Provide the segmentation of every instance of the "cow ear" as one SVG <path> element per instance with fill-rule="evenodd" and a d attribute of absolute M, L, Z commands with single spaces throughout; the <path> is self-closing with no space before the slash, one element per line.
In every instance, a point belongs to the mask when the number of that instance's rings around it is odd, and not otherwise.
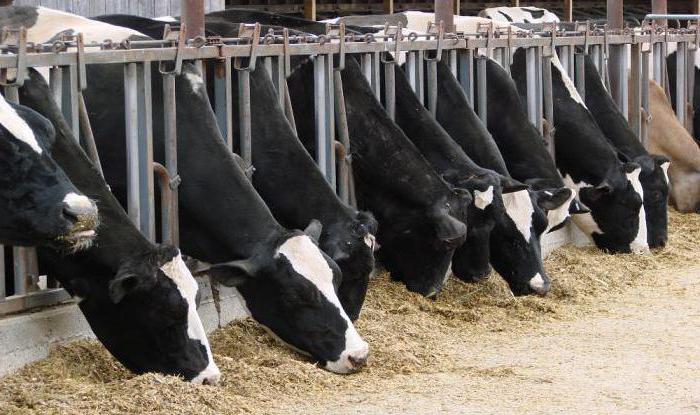
<path fill-rule="evenodd" d="M 606 195 L 608 195 L 612 193 L 614 189 L 607 181 L 603 181 L 602 183 L 594 187 L 590 188 L 585 188 L 582 190 L 586 190 L 591 200 L 595 201 Z"/>
<path fill-rule="evenodd" d="M 583 205 L 577 198 L 574 198 L 571 203 L 569 207 L 569 212 L 571 215 L 575 214 L 579 214 L 590 213 L 590 210 Z"/>
<path fill-rule="evenodd" d="M 311 221 L 304 231 L 305 234 L 313 239 L 318 244 L 321 234 L 323 225 L 316 219 L 312 219 Z"/>
<path fill-rule="evenodd" d="M 537 202 L 542 209 L 546 211 L 550 211 L 559 208 L 563 205 L 570 199 L 573 194 L 573 190 L 566 188 L 561 188 L 551 191 L 538 191 L 538 195 Z"/>
<path fill-rule="evenodd" d="M 147 290 L 155 286 L 156 280 L 154 273 L 131 272 L 131 270 L 120 270 L 116 276 L 109 283 L 108 290 L 111 301 L 115 304 L 120 303 L 125 297 L 134 292 L 143 291 Z"/>
<path fill-rule="evenodd" d="M 466 237 L 467 228 L 465 224 L 448 214 L 442 214 L 437 217 L 435 223 L 436 233 L 439 239 L 449 245 L 453 245 L 457 246 L 463 242 L 465 235 Z"/>
<path fill-rule="evenodd" d="M 661 155 L 653 154 L 651 156 L 657 166 L 661 166 L 666 163 L 670 163 L 671 160 L 665 156 Z"/>
<path fill-rule="evenodd" d="M 194 273 L 196 275 L 208 275 L 215 280 L 223 285 L 231 287 L 237 287 L 253 279 L 258 268 L 253 260 L 249 259 L 238 260 L 212 265 L 202 263 Z"/>
<path fill-rule="evenodd" d="M 521 182 L 509 177 L 502 176 L 500 180 L 502 189 L 502 193 L 505 194 L 512 193 L 528 189 L 530 186 L 527 184 Z"/>
<path fill-rule="evenodd" d="M 454 194 L 461 199 L 466 201 L 468 205 L 473 202 L 473 198 L 471 194 L 468 190 L 458 187 L 454 187 L 453 190 Z"/>
<path fill-rule="evenodd" d="M 626 155 L 621 152 L 617 152 L 617 158 L 623 163 L 627 163 L 632 161 L 632 159 Z"/>

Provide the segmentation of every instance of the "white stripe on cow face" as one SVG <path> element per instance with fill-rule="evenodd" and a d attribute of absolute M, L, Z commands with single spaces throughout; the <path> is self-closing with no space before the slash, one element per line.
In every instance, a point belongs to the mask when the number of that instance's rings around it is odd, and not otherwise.
<path fill-rule="evenodd" d="M 583 100 L 575 86 L 573 82 L 569 77 L 563 67 L 556 53 L 554 53 L 551 61 L 553 66 L 561 75 L 564 84 L 569 93 L 570 97 L 585 108 L 587 108 Z"/>
<path fill-rule="evenodd" d="M 170 278 L 175 284 L 183 298 L 185 299 L 188 305 L 188 323 L 187 332 L 190 339 L 200 342 L 205 347 L 208 358 L 208 364 L 206 368 L 191 381 L 195 383 L 201 383 L 206 380 L 210 384 L 214 384 L 218 382 L 220 376 L 220 372 L 214 361 L 206 333 L 196 309 L 196 296 L 198 289 L 198 285 L 182 259 L 180 252 L 170 261 L 166 263 L 160 268 L 166 276 Z"/>
<path fill-rule="evenodd" d="M 38 17 L 36 23 L 27 29 L 27 41 L 35 43 L 44 43 L 59 33 L 70 29 L 83 34 L 83 38 L 86 43 L 95 42 L 100 42 L 109 39 L 115 42 L 119 42 L 133 36 L 145 36 L 140 32 L 130 29 L 101 22 L 76 15 L 43 7 L 37 7 Z"/>
<path fill-rule="evenodd" d="M 587 212 L 588 213 L 578 214 L 572 216 L 574 222 L 581 231 L 590 237 L 591 237 L 593 233 L 602 234 L 604 233 L 594 219 L 591 213 Z M 580 193 L 580 189 L 587 187 L 593 187 L 593 186 L 583 181 L 576 183 L 571 176 L 567 174 L 563 179 L 565 186 L 571 189 L 575 189 L 576 193 Z M 582 202 L 581 203 L 582 207 L 586 207 Z"/>
<path fill-rule="evenodd" d="M 664 174 L 665 179 L 667 184 L 670 184 L 670 180 L 668 174 L 668 170 L 670 166 L 670 162 L 665 162 L 660 165 L 660 167 Z"/>
<path fill-rule="evenodd" d="M 278 248 L 278 254 L 284 256 L 290 263 L 295 271 L 314 285 L 330 303 L 337 307 L 341 317 L 346 321 L 347 327 L 345 334 L 345 347 L 338 360 L 326 363 L 326 369 L 336 373 L 348 373 L 354 370 L 354 365 L 349 361 L 349 357 L 358 360 L 366 359 L 369 352 L 369 346 L 360 336 L 341 305 L 334 288 L 333 281 L 333 272 L 318 248 L 307 235 L 298 235 L 288 239 Z"/>
<path fill-rule="evenodd" d="M 43 151 L 38 142 L 32 130 L 26 122 L 5 99 L 4 97 L 0 96 L 0 124 L 9 131 L 12 136 L 26 144 L 38 154 L 42 154 Z"/>
<path fill-rule="evenodd" d="M 575 190 L 571 189 L 571 195 L 566 201 L 566 202 L 557 208 L 547 212 L 547 216 L 548 224 L 545 233 L 549 232 L 553 228 L 559 225 L 565 221 L 569 216 L 569 208 L 571 203 L 577 194 Z"/>
<path fill-rule="evenodd" d="M 647 237 L 647 231 L 645 209 L 643 204 L 642 204 L 639 211 L 639 225 L 637 234 L 630 245 L 632 252 L 637 253 L 644 253 L 649 252 L 649 249 Z M 636 193 L 638 193 L 642 201 L 644 200 L 643 189 L 639 179 L 639 176 L 641 172 L 641 168 L 637 168 L 631 172 L 626 174 L 627 178 L 632 185 Z"/>
<path fill-rule="evenodd" d="M 528 190 L 520 190 L 520 191 L 504 194 L 502 196 L 507 215 L 511 218 L 527 243 L 530 241 L 532 222 L 532 218 L 534 211 Z"/>
<path fill-rule="evenodd" d="M 474 205 L 479 209 L 483 210 L 491 204 L 493 200 L 493 186 L 489 186 L 485 191 L 474 190 Z"/>

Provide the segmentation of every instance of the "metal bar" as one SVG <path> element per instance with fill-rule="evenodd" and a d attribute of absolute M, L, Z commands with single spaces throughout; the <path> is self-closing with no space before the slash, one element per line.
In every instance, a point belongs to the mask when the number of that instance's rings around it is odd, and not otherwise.
<path fill-rule="evenodd" d="M 216 62 L 214 70 L 215 110 L 218 125 L 222 135 L 223 136 L 230 151 L 233 149 L 233 108 L 232 85 L 232 64 L 230 58 L 226 58 Z"/>
<path fill-rule="evenodd" d="M 681 124 L 686 125 L 686 106 L 687 100 L 686 96 L 687 90 L 686 82 L 687 68 L 686 60 L 687 56 L 687 44 L 684 42 L 677 43 L 676 56 L 676 95 L 675 99 L 676 103 L 676 114 Z"/>
<path fill-rule="evenodd" d="M 170 184 L 170 177 L 166 168 L 162 164 L 155 162 L 153 164 L 153 173 L 157 179 L 158 186 L 160 191 L 161 199 L 161 240 L 163 243 L 172 244 L 172 237 L 171 230 L 174 226 L 173 222 L 175 219 L 171 213 L 171 211 L 173 204 L 173 193 Z"/>
<path fill-rule="evenodd" d="M 420 103 L 424 104 L 425 91 L 424 72 L 424 51 L 420 50 L 417 53 L 417 58 L 415 63 L 417 67 L 417 93 Z"/>
<path fill-rule="evenodd" d="M 371 59 L 372 75 L 372 87 L 376 96 L 377 100 L 381 100 L 381 75 L 380 77 L 381 59 L 380 52 L 374 52 Z M 332 55 L 329 55 L 330 59 L 332 59 Z"/>
<path fill-rule="evenodd" d="M 543 54 L 543 47 L 536 47 L 535 54 L 535 59 L 536 73 L 537 75 L 535 80 L 536 84 L 535 94 L 536 104 L 535 111 L 539 126 L 539 132 L 542 133 L 543 131 L 543 126 L 542 122 L 543 116 L 543 98 L 542 94 L 543 88 L 543 78 L 542 74 L 543 68 L 542 62 Z"/>
<path fill-rule="evenodd" d="M 540 121 L 537 109 L 537 63 L 536 65 L 537 56 L 535 48 L 530 48 L 526 50 L 526 90 L 528 117 L 530 122 L 540 131 L 541 131 Z"/>
<path fill-rule="evenodd" d="M 576 88 L 583 100 L 585 101 L 585 57 L 586 55 L 582 53 L 576 53 L 575 56 L 575 76 Z"/>
<path fill-rule="evenodd" d="M 317 165 L 327 180 L 329 176 L 327 169 L 328 164 L 326 150 L 327 134 L 326 119 L 326 105 L 325 100 L 326 96 L 325 67 L 325 56 L 319 54 L 314 61 L 314 107 L 316 138 L 316 157 Z"/>
<path fill-rule="evenodd" d="M 79 142 L 80 135 L 79 132 L 78 99 L 77 94 L 78 90 L 78 71 L 75 65 L 62 67 L 63 72 L 62 77 L 62 103 L 61 108 L 65 119 L 71 128 L 75 139 Z"/>
<path fill-rule="evenodd" d="M 333 82 L 335 98 L 335 114 L 339 143 L 343 148 L 343 155 L 337 154 L 336 158 L 339 165 L 339 171 L 338 190 L 340 198 L 346 203 L 350 203 L 350 181 L 349 176 L 350 164 L 350 160 L 347 156 L 350 146 L 349 130 L 343 90 L 342 87 L 342 75 L 340 69 L 333 72 Z"/>
<path fill-rule="evenodd" d="M 104 178 L 104 176 L 96 145 L 83 95 L 82 92 L 79 96 L 79 105 L 81 129 L 84 145 L 86 152 L 97 169 L 100 175 Z"/>
<path fill-rule="evenodd" d="M 273 60 L 273 72 L 272 76 L 274 85 L 276 90 L 280 107 L 283 108 L 284 106 L 284 86 L 283 86 L 285 78 L 284 67 L 284 56 L 280 55 Z"/>
<path fill-rule="evenodd" d="M 437 79 L 437 61 L 433 60 L 427 61 L 427 81 L 428 109 L 434 117 L 436 115 L 437 107 L 438 84 Z"/>
<path fill-rule="evenodd" d="M 648 125 L 649 119 L 648 114 L 650 114 L 649 91 L 649 78 L 650 80 L 649 66 L 650 52 L 646 52 L 642 51 L 641 70 L 641 104 L 643 111 L 643 117 L 641 121 L 641 132 L 640 137 L 642 144 L 646 147 L 649 131 Z"/>
<path fill-rule="evenodd" d="M 326 117 L 326 135 L 327 139 L 325 145 L 325 149 L 327 156 L 327 164 L 326 168 L 327 174 L 327 178 L 333 190 L 336 191 L 336 171 L 335 128 L 335 116 L 334 83 L 333 54 L 328 54 L 325 60 L 325 68 L 324 81 L 326 85 L 326 89 L 325 93 L 326 97 L 325 101 L 326 107 L 325 113 Z M 379 75 L 374 78 L 379 84 Z"/>
<path fill-rule="evenodd" d="M 385 109 L 389 117 L 392 121 L 395 120 L 396 106 L 395 83 L 395 66 L 396 64 L 392 62 L 384 63 L 385 81 L 384 89 L 385 105 Z"/>
<path fill-rule="evenodd" d="M 127 198 L 128 214 L 134 225 L 140 228 L 141 223 L 140 202 L 139 159 L 139 134 L 138 129 L 139 125 L 138 118 L 139 108 L 138 104 L 137 81 L 137 63 L 129 63 L 124 66 L 124 85 L 126 136 L 127 166 Z"/>
<path fill-rule="evenodd" d="M 653 80 L 663 87 L 664 83 L 663 78 L 664 78 L 662 62 L 664 58 L 662 51 L 662 43 L 654 43 L 652 48 L 653 70 Z"/>
<path fill-rule="evenodd" d="M 49 82 L 50 86 L 53 96 L 54 100 L 60 109 L 62 107 L 62 84 L 63 86 L 62 76 L 63 72 L 61 68 L 56 66 L 54 66 L 49 69 Z"/>
<path fill-rule="evenodd" d="M 415 94 L 417 91 L 417 81 L 416 68 L 417 52 L 407 52 L 407 60 L 405 66 L 407 70 L 407 76 L 411 87 Z"/>
<path fill-rule="evenodd" d="M 155 242 L 156 238 L 155 229 L 155 212 L 153 166 L 153 143 L 152 112 L 151 65 L 149 61 L 137 65 L 138 125 L 139 184 L 141 231 L 150 241 Z"/>
<path fill-rule="evenodd" d="M 447 32 L 455 32 L 454 17 L 454 2 L 459 0 L 434 0 L 435 17 L 436 23 L 443 22 L 444 26 L 444 30 Z"/>
<path fill-rule="evenodd" d="M 543 107 L 544 119 L 546 123 L 546 128 L 542 127 L 543 133 L 543 137 L 547 146 L 548 151 L 553 160 L 555 159 L 555 145 L 553 133 L 554 119 L 553 102 L 552 81 L 551 56 L 544 56 L 542 59 L 542 70 L 543 86 L 542 90 L 543 100 Z"/>
<path fill-rule="evenodd" d="M 52 289 L 34 292 L 24 295 L 20 295 L 6 298 L 2 301 L 0 301 L 0 315 L 4 315 L 24 311 L 35 308 L 48 306 L 70 300 L 70 295 L 63 289 Z"/>
<path fill-rule="evenodd" d="M 686 98 L 687 102 L 686 109 L 686 128 L 691 135 L 694 133 L 693 128 L 694 97 L 695 75 L 695 66 L 698 44 L 696 44 L 693 48 L 687 47 L 686 62 Z"/>
<path fill-rule="evenodd" d="M 602 68 L 601 61 L 601 49 L 600 45 L 590 45 L 589 48 L 589 53 L 592 61 L 598 72 L 601 73 L 601 66 Z"/>
<path fill-rule="evenodd" d="M 239 95 L 238 93 L 239 107 L 240 154 L 245 163 L 247 170 L 246 172 L 250 179 L 252 176 L 252 143 L 251 114 L 250 79 L 250 72 L 246 70 L 242 70 L 238 72 Z M 317 59 L 323 59 L 323 57 L 317 57 Z"/>
<path fill-rule="evenodd" d="M 289 89 L 285 78 L 284 83 L 284 108 L 286 117 L 292 129 L 293 129 L 296 135 L 297 131 L 296 124 L 295 122 L 294 113 L 291 101 L 291 98 L 289 94 Z"/>
<path fill-rule="evenodd" d="M 473 50 L 470 49 L 465 51 L 459 52 L 458 57 L 459 63 L 458 67 L 459 71 L 459 81 L 466 96 L 469 104 L 473 109 L 474 105 L 474 67 Z"/>
<path fill-rule="evenodd" d="M 477 94 L 478 100 L 477 107 L 478 115 L 484 125 L 487 125 L 487 96 L 486 63 L 486 57 L 481 56 L 477 58 L 477 77 L 476 81 L 477 87 Z"/>
<path fill-rule="evenodd" d="M 630 127 L 637 137 L 641 140 L 642 129 L 641 122 L 642 99 L 641 86 L 642 88 L 641 81 L 642 76 L 641 71 L 641 43 L 631 45 L 630 84 L 631 84 L 630 93 L 632 104 L 628 110 L 628 122 Z"/>
<path fill-rule="evenodd" d="M 170 179 L 170 187 L 172 191 L 172 203 L 169 212 L 172 218 L 168 223 L 173 225 L 168 229 L 162 229 L 163 235 L 169 235 L 167 240 L 174 246 L 179 246 L 178 197 L 178 192 L 177 185 L 179 181 L 177 162 L 177 130 L 176 95 L 175 74 L 163 74 L 163 81 L 164 130 L 165 146 L 165 158 L 166 166 Z"/>
<path fill-rule="evenodd" d="M 370 53 L 366 53 L 361 56 L 361 62 L 363 74 L 367 80 L 370 85 L 372 85 L 372 54 Z"/>
<path fill-rule="evenodd" d="M 452 74 L 456 79 L 458 75 L 458 71 L 457 69 L 458 65 L 457 58 L 457 50 L 448 50 L 449 56 L 449 64 L 450 70 Z"/>
<path fill-rule="evenodd" d="M 186 1 L 181 1 L 181 20 L 184 26 L 186 26 L 186 35 L 189 40 L 198 36 L 204 36 L 205 32 L 205 21 L 204 16 L 205 4 L 205 0 L 188 0 Z"/>

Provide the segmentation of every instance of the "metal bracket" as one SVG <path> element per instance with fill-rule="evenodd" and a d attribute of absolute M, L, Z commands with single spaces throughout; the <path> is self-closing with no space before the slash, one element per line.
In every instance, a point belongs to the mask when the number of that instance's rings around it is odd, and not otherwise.
<path fill-rule="evenodd" d="M 557 25 L 554 21 L 551 24 L 550 37 L 551 35 L 549 46 L 544 46 L 542 52 L 542 56 L 548 58 L 554 56 L 555 50 L 555 43 L 557 35 Z"/>
<path fill-rule="evenodd" d="M 440 62 L 442 55 L 443 42 L 444 36 L 444 22 L 440 21 L 438 25 L 432 22 L 429 22 L 427 30 L 427 35 L 432 35 L 437 37 L 437 42 L 436 55 L 430 59 L 429 54 L 427 51 L 424 55 L 424 61 L 435 61 Z"/>
<path fill-rule="evenodd" d="M 400 22 L 397 26 L 391 26 L 385 23 L 384 34 L 386 37 L 390 37 L 394 39 L 395 45 L 394 53 L 395 53 L 393 60 L 388 60 L 386 57 L 390 55 L 386 54 L 382 54 L 380 58 L 382 63 L 396 63 L 396 59 L 397 59 L 401 50 L 400 44 L 403 38 L 402 26 Z"/>
<path fill-rule="evenodd" d="M 493 43 L 494 31 L 492 21 L 487 23 L 477 23 L 477 35 L 486 36 L 487 40 L 486 51 L 485 57 L 491 58 L 492 56 Z M 478 56 L 478 50 L 477 53 Z"/>
<path fill-rule="evenodd" d="M 339 44 L 338 65 L 332 69 L 339 71 L 345 69 L 345 23 L 341 21 L 339 25 L 327 24 L 326 27 L 326 35 L 331 36 L 337 36 L 339 40 Z"/>
<path fill-rule="evenodd" d="M 0 69 L 0 85 L 7 86 L 21 87 L 26 79 L 26 60 L 27 34 L 25 26 L 18 29 L 3 28 L 2 30 L 0 43 L 13 47 L 16 51 L 17 55 L 16 74 L 14 81 L 8 81 L 7 77 L 9 68 Z"/>
<path fill-rule="evenodd" d="M 243 57 L 238 57 L 234 58 L 234 68 L 239 71 L 254 71 L 256 64 L 257 48 L 259 44 L 260 36 L 260 23 L 250 24 L 241 23 L 239 27 L 239 38 L 250 40 L 250 51 L 248 65 L 247 67 L 242 66 Z"/>
<path fill-rule="evenodd" d="M 289 49 L 289 32 L 288 28 L 283 28 L 283 48 L 284 74 L 286 79 L 291 73 L 291 65 Z"/>
<path fill-rule="evenodd" d="M 60 41 L 65 44 L 68 42 L 75 42 L 76 47 L 77 51 L 77 60 L 76 64 L 78 68 L 78 84 L 81 91 L 86 89 L 87 87 L 86 69 L 84 55 L 84 40 L 82 32 L 75 34 L 64 34 L 60 36 Z"/>
<path fill-rule="evenodd" d="M 183 22 L 180 26 L 179 30 L 172 30 L 170 25 L 165 25 L 164 31 L 163 40 L 169 41 L 176 46 L 176 54 L 174 62 L 174 66 L 172 70 L 169 70 L 165 68 L 166 61 L 159 61 L 159 72 L 164 75 L 169 74 L 179 75 L 181 71 L 183 58 L 182 56 L 186 41 L 186 27 Z"/>

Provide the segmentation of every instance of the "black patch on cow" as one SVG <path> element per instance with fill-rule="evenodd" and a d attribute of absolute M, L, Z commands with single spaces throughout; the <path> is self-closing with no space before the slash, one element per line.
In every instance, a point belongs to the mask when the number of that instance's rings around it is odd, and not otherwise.
<path fill-rule="evenodd" d="M 530 8 L 524 7 L 523 10 L 525 10 L 531 14 L 531 15 L 534 19 L 538 19 L 542 18 L 545 14 L 545 10 L 540 9 L 536 8 Z"/>
<path fill-rule="evenodd" d="M 511 17 L 511 16 L 504 12 L 499 10 L 499 14 L 500 14 L 506 18 L 507 20 L 507 21 L 511 22 L 513 21 Z"/>

